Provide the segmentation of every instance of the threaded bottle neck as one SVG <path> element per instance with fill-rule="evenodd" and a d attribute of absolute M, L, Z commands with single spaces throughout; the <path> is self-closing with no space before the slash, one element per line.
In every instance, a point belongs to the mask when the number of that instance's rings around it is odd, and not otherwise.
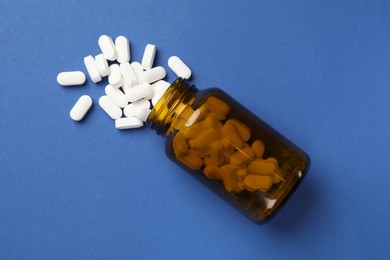
<path fill-rule="evenodd" d="M 187 103 L 191 100 L 195 98 L 195 94 L 199 91 L 195 86 L 191 84 L 185 79 L 179 78 L 174 81 L 151 111 L 150 115 L 147 119 L 147 123 L 149 124 L 152 129 L 156 130 L 159 135 L 166 136 L 170 134 L 173 129 L 172 126 L 172 122 L 177 118 L 185 111 L 185 107 Z"/>

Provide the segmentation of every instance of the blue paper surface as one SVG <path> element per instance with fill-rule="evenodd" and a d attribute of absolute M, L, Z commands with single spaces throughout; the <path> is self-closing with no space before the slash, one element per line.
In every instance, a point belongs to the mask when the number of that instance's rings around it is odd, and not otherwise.
<path fill-rule="evenodd" d="M 303 0 L 281 1 L 3 1 L 0 5 L 1 94 L 0 105 L 0 259 L 369 259 L 388 259 L 390 255 L 390 202 L 389 197 L 390 173 L 390 2 L 385 0 L 329 1 Z M 85 86 L 63 87 L 56 82 L 58 72 L 70 70 L 85 70 L 82 57 L 100 53 L 97 41 L 102 33 L 115 37 L 123 35 L 130 39 L 132 60 L 140 61 L 146 44 L 154 43 L 158 50 L 155 64 L 167 67 L 167 59 L 174 54 L 181 57 L 193 71 L 192 82 L 200 88 L 220 87 L 307 152 L 312 160 L 311 170 L 303 183 L 278 215 L 267 224 L 259 226 L 251 222 L 167 158 L 164 153 L 164 140 L 148 127 L 127 132 L 115 129 L 114 123 L 99 107 L 97 102 L 108 80 L 94 85 L 90 79 Z M 68 112 L 82 94 L 89 94 L 94 100 L 93 107 L 82 123 L 72 122 Z M 167 80 L 171 82 L 176 78 L 169 70 Z"/>

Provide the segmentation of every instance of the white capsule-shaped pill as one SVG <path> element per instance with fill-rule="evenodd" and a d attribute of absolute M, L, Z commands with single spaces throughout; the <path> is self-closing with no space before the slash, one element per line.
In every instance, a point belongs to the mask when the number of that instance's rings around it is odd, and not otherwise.
<path fill-rule="evenodd" d="M 136 84 L 141 84 L 145 82 L 142 77 L 142 75 L 144 71 L 142 65 L 138 62 L 133 62 L 132 61 L 131 66 L 137 78 L 137 82 L 139 82 Z"/>
<path fill-rule="evenodd" d="M 110 71 L 108 63 L 106 59 L 103 55 L 104 54 L 99 54 L 95 56 L 95 61 L 97 69 L 99 73 L 102 77 L 108 76 L 110 73 Z"/>
<path fill-rule="evenodd" d="M 123 111 L 125 116 L 127 117 L 131 117 L 136 115 L 136 111 L 143 108 L 149 109 L 150 107 L 150 102 L 146 99 L 141 99 L 137 101 L 130 104 L 126 106 L 125 106 Z"/>
<path fill-rule="evenodd" d="M 96 83 L 102 80 L 102 78 L 99 73 L 96 64 L 95 59 L 90 55 L 85 57 L 84 58 L 84 63 L 88 73 L 91 79 L 94 83 Z"/>
<path fill-rule="evenodd" d="M 119 65 L 117 64 L 113 64 L 109 66 L 110 70 L 110 74 L 108 78 L 108 81 L 111 86 L 115 88 L 117 88 L 121 87 L 122 83 L 122 76 Z"/>
<path fill-rule="evenodd" d="M 144 99 L 151 100 L 153 97 L 153 85 L 152 87 L 152 92 L 148 95 L 144 97 Z"/>
<path fill-rule="evenodd" d="M 191 71 L 189 67 L 178 57 L 177 56 L 173 56 L 168 59 L 168 66 L 177 76 L 185 79 L 189 79 L 191 75 Z"/>
<path fill-rule="evenodd" d="M 151 92 L 152 94 L 152 88 L 150 84 L 148 83 L 143 83 L 130 89 L 126 95 L 127 100 L 130 102 L 134 102 L 143 98 L 146 96 L 150 95 Z"/>
<path fill-rule="evenodd" d="M 164 94 L 166 92 L 160 91 L 156 93 L 151 100 L 153 106 L 155 106 Z"/>
<path fill-rule="evenodd" d="M 110 85 L 107 85 L 105 88 L 105 92 L 108 97 L 113 100 L 115 104 L 122 108 L 124 108 L 128 103 L 124 93 L 120 90 L 115 88 Z"/>
<path fill-rule="evenodd" d="M 163 80 L 160 80 L 156 82 L 150 85 L 152 85 L 153 96 L 154 95 L 158 92 L 164 92 L 170 87 L 171 83 L 168 82 Z"/>
<path fill-rule="evenodd" d="M 121 118 L 122 114 L 122 112 L 121 108 L 117 105 L 107 96 L 102 96 L 101 98 L 100 96 L 99 103 L 100 107 L 113 119 L 115 120 L 116 119 Z"/>
<path fill-rule="evenodd" d="M 139 128 L 143 126 L 143 121 L 135 117 L 127 117 L 123 118 L 120 118 L 115 120 L 115 127 L 118 129 L 128 129 Z"/>
<path fill-rule="evenodd" d="M 150 109 L 146 108 L 140 108 L 136 110 L 134 116 L 139 119 L 145 122 L 147 119 L 151 111 Z"/>
<path fill-rule="evenodd" d="M 60 85 L 64 86 L 68 86 L 81 85 L 85 83 L 86 79 L 86 77 L 84 73 L 80 71 L 68 71 L 66 72 L 62 72 L 57 75 L 57 81 Z"/>
<path fill-rule="evenodd" d="M 127 38 L 123 36 L 118 36 L 115 40 L 115 45 L 117 52 L 117 61 L 120 63 L 129 62 L 130 58 L 130 49 L 129 42 Z"/>
<path fill-rule="evenodd" d="M 117 56 L 117 52 L 114 44 L 112 38 L 106 35 L 101 35 L 98 40 L 98 44 L 102 52 L 102 53 L 106 59 L 112 61 L 116 60 Z"/>
<path fill-rule="evenodd" d="M 171 84 L 168 82 L 162 80 L 157 82 L 152 85 L 153 90 L 152 105 L 155 106 L 160 99 L 164 94 L 168 88 L 169 88 Z"/>
<path fill-rule="evenodd" d="M 147 44 L 147 46 L 145 48 L 141 64 L 144 69 L 151 69 L 153 65 L 155 57 L 156 51 L 156 46 L 152 44 Z"/>
<path fill-rule="evenodd" d="M 78 121 L 82 120 L 91 107 L 93 103 L 91 97 L 87 95 L 82 95 L 84 96 L 81 96 L 72 108 L 70 112 L 70 116 L 74 121 Z"/>
<path fill-rule="evenodd" d="M 129 86 L 128 87 L 124 81 L 122 85 L 119 89 L 121 89 L 123 92 L 123 94 L 124 92 L 126 96 L 127 91 L 128 93 L 131 88 Z"/>
<path fill-rule="evenodd" d="M 166 71 L 162 66 L 158 66 L 151 69 L 149 69 L 143 72 L 142 77 L 143 78 L 145 82 L 152 83 L 162 79 L 166 76 Z"/>
<path fill-rule="evenodd" d="M 163 88 L 163 89 L 165 89 L 160 91 L 165 91 L 170 85 L 171 84 L 163 80 L 160 80 L 156 82 L 152 84 L 151 83 L 152 89 L 152 93 L 148 96 L 144 98 L 151 100 L 159 90 Z"/>
<path fill-rule="evenodd" d="M 120 89 L 122 89 L 122 91 L 123 91 L 125 95 L 130 91 L 131 87 L 128 86 L 124 83 L 123 83 Z"/>
<path fill-rule="evenodd" d="M 138 83 L 137 77 L 128 61 L 120 64 L 120 71 L 125 85 L 126 84 L 130 88 L 139 84 Z"/>

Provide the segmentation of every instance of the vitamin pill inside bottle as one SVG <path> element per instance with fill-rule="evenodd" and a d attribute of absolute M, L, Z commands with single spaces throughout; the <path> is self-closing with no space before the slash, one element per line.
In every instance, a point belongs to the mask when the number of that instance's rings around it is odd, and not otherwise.
<path fill-rule="evenodd" d="M 168 157 L 210 188 L 248 217 L 256 222 L 263 222 L 275 213 L 298 185 L 306 174 L 310 164 L 310 159 L 303 151 L 272 128 L 220 89 L 213 88 L 200 91 L 184 79 L 178 78 L 167 90 L 154 107 L 147 119 L 147 123 L 166 139 L 166 152 Z"/>

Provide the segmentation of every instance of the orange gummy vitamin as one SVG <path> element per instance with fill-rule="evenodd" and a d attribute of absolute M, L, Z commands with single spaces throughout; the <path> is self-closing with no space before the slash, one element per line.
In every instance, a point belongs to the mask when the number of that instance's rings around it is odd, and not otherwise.
<path fill-rule="evenodd" d="M 243 145 L 243 142 L 236 131 L 233 125 L 231 124 L 225 124 L 222 128 L 222 133 L 232 144 L 236 149 L 240 149 Z"/>
<path fill-rule="evenodd" d="M 237 119 L 232 118 L 228 120 L 227 120 L 225 124 L 232 124 L 235 128 L 238 134 L 243 142 L 246 142 L 250 139 L 251 133 L 250 129 L 244 124 L 237 120 Z"/>
<path fill-rule="evenodd" d="M 203 162 L 196 152 L 189 150 L 187 154 L 183 155 L 177 155 L 176 158 L 181 162 L 188 167 L 193 170 L 197 170 L 200 169 L 203 163 Z"/>
<path fill-rule="evenodd" d="M 251 148 L 252 148 L 253 152 L 254 151 L 257 158 L 262 158 L 264 153 L 265 148 L 264 143 L 260 140 L 255 140 L 252 144 Z"/>
<path fill-rule="evenodd" d="M 248 164 L 248 171 L 253 174 L 262 175 L 271 175 L 275 173 L 276 173 L 277 168 L 274 162 L 269 161 L 261 159 L 255 159 Z"/>
<path fill-rule="evenodd" d="M 246 147 L 242 149 L 240 149 L 234 153 L 230 156 L 230 163 L 233 164 L 240 166 L 238 167 L 242 167 L 244 166 L 254 159 L 255 155 L 253 151 L 250 147 Z"/>
<path fill-rule="evenodd" d="M 221 175 L 218 167 L 214 166 L 206 166 L 203 171 L 206 176 L 211 179 L 216 180 L 222 180 L 222 175 Z"/>
<path fill-rule="evenodd" d="M 254 175 L 250 174 L 245 177 L 244 182 L 247 188 L 252 189 L 258 189 L 264 192 L 268 191 L 269 189 L 272 185 L 272 179 L 270 176 L 262 175 Z"/>
<path fill-rule="evenodd" d="M 188 146 L 185 138 L 183 134 L 179 132 L 175 135 L 175 136 L 173 140 L 173 148 L 176 155 L 183 155 L 188 152 Z"/>

